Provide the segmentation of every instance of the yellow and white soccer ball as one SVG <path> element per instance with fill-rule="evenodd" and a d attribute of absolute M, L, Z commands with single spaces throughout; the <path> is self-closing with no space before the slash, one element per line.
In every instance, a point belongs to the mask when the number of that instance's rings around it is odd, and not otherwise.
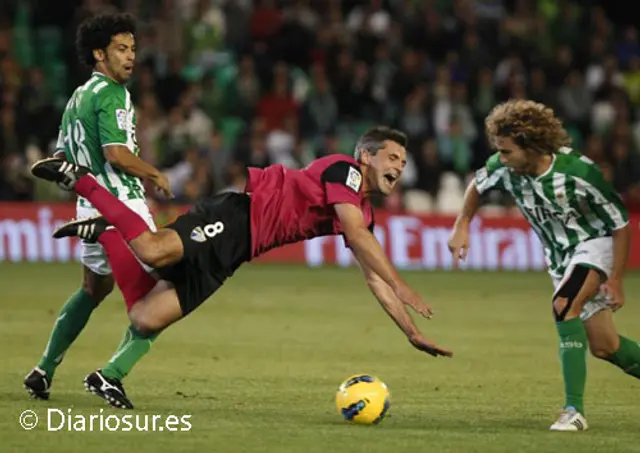
<path fill-rule="evenodd" d="M 343 382 L 339 387 L 336 394 L 336 407 L 338 412 L 346 420 L 354 423 L 363 424 L 376 424 L 383 420 L 387 414 L 390 406 L 390 393 L 387 386 L 380 380 L 377 377 L 366 374 L 358 374 L 350 377 Z"/>

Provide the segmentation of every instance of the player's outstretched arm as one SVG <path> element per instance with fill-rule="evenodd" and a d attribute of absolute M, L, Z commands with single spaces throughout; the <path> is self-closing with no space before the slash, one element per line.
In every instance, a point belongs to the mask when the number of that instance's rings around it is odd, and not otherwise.
<path fill-rule="evenodd" d="M 430 317 L 432 312 L 429 306 L 425 304 L 420 296 L 412 290 L 400 276 L 388 259 L 381 246 L 375 237 L 366 226 L 361 210 L 353 204 L 344 203 L 334 205 L 347 241 L 358 261 L 364 266 L 377 274 L 382 281 L 386 283 L 401 302 L 410 306 L 419 313 Z"/>
<path fill-rule="evenodd" d="M 403 304 L 395 294 L 391 287 L 380 278 L 380 276 L 372 271 L 366 264 L 359 262 L 360 266 L 363 271 L 368 287 L 384 309 L 406 336 L 413 346 L 420 350 L 428 353 L 433 356 L 445 356 L 450 357 L 453 355 L 452 351 L 438 346 L 434 343 L 426 339 L 414 324 L 413 320 Z"/>
<path fill-rule="evenodd" d="M 480 195 L 476 186 L 475 177 L 470 183 L 465 192 L 463 207 L 461 212 L 455 220 L 454 227 L 448 242 L 449 251 L 453 254 L 453 265 L 457 268 L 459 264 L 459 260 L 465 260 L 469 247 L 469 226 L 478 209 L 480 201 Z"/>
<path fill-rule="evenodd" d="M 142 179 L 151 181 L 163 195 L 169 198 L 173 197 L 167 177 L 152 165 L 144 161 L 133 153 L 125 145 L 108 145 L 103 147 L 105 157 L 108 162 L 112 165 L 131 175 Z"/>

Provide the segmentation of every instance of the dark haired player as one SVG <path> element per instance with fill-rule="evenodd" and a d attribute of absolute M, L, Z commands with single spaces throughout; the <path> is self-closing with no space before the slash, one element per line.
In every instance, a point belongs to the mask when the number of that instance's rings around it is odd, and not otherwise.
<path fill-rule="evenodd" d="M 169 182 L 157 169 L 141 160 L 135 134 L 135 113 L 129 92 L 124 85 L 131 77 L 135 60 L 135 39 L 136 25 L 132 16 L 124 14 L 95 16 L 82 23 L 77 31 L 77 53 L 82 62 L 92 69 L 91 77 L 74 91 L 63 113 L 56 150 L 56 154 L 75 164 L 85 167 L 95 176 L 97 182 L 123 203 L 151 229 L 156 229 L 145 201 L 142 179 L 149 180 L 163 192 L 169 193 Z M 82 243 L 83 285 L 71 296 L 60 310 L 40 363 L 25 377 L 24 386 L 34 398 L 48 399 L 53 376 L 64 355 L 86 324 L 92 312 L 113 289 L 114 283 L 111 270 L 103 248 L 98 244 Z M 123 342 L 111 361 L 100 372 L 89 375 L 86 379 L 103 380 L 108 378 L 121 379 L 136 361 L 149 350 L 153 338 L 143 338 L 130 327 L 125 333 Z M 88 200 L 80 197 L 77 203 L 77 218 L 93 217 L 98 213 Z"/>
<path fill-rule="evenodd" d="M 138 332 L 152 336 L 192 312 L 216 291 L 240 265 L 276 247 L 326 235 L 342 234 L 363 270 L 369 288 L 414 347 L 435 356 L 452 356 L 451 352 L 424 339 L 406 309 L 408 305 L 423 316 L 431 317 L 431 310 L 397 273 L 372 233 L 374 222 L 370 196 L 377 194 L 387 195 L 393 190 L 406 164 L 406 136 L 400 132 L 384 127 L 376 127 L 366 132 L 358 141 L 354 157 L 334 155 L 318 159 L 302 170 L 292 170 L 276 164 L 265 169 L 249 168 L 245 193 L 233 193 L 202 199 L 188 212 L 166 227 L 154 232 L 129 209 L 106 190 L 82 167 L 54 159 L 46 159 L 35 164 L 32 169 L 34 175 L 57 183 L 88 199 L 105 217 L 72 221 L 56 230 L 54 237 L 77 236 L 88 241 L 97 241 L 105 248 L 116 280 L 126 301 L 130 319 Z M 139 267 L 138 259 L 156 270 L 158 281 L 152 285 L 132 278 L 134 268 Z M 120 398 L 115 387 L 102 390 L 108 399 Z"/>

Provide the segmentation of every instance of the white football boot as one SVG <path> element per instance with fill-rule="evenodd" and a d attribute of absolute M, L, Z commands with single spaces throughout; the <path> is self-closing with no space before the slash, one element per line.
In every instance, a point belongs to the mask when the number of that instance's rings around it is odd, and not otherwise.
<path fill-rule="evenodd" d="M 556 422 L 551 425 L 550 430 L 553 431 L 573 432 L 580 431 L 588 430 L 588 425 L 585 417 L 572 407 L 565 408 Z"/>

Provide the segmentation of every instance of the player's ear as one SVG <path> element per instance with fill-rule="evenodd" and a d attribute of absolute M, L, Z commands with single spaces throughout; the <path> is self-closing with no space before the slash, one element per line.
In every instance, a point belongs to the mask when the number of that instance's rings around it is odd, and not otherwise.
<path fill-rule="evenodd" d="M 367 165 L 369 165 L 370 164 L 371 156 L 367 149 L 363 148 L 360 151 L 360 163 Z"/>
<path fill-rule="evenodd" d="M 105 58 L 105 54 L 104 50 L 100 49 L 94 49 L 93 52 L 93 56 L 96 62 L 103 62 Z"/>

